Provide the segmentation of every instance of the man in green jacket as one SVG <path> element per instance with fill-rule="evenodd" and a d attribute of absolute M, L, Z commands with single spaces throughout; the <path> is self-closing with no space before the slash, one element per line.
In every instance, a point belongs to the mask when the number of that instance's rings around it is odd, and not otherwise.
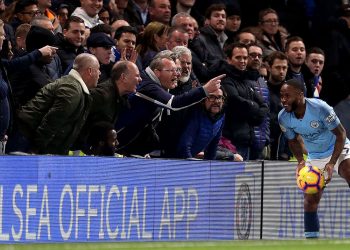
<path fill-rule="evenodd" d="M 73 68 L 68 75 L 58 79 L 42 88 L 35 97 L 19 110 L 18 114 L 19 126 L 20 130 L 28 140 L 31 153 L 46 154 L 59 154 L 66 155 L 79 134 L 81 129 L 85 122 L 90 109 L 92 100 L 89 89 L 96 88 L 100 74 L 99 63 L 94 55 L 83 53 L 77 56 L 73 64 Z"/>

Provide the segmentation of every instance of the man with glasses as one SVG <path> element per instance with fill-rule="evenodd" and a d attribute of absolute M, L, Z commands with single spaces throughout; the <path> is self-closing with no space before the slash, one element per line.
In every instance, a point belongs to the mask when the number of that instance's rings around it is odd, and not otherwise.
<path fill-rule="evenodd" d="M 14 32 L 20 24 L 26 23 L 30 23 L 34 17 L 41 14 L 38 8 L 37 1 L 38 0 L 19 0 L 16 4 L 14 9 L 14 13 L 15 17 L 12 21 L 11 24 L 11 27 L 12 25 Z"/>
<path fill-rule="evenodd" d="M 253 44 L 248 47 L 247 78 L 248 82 L 253 86 L 263 99 L 265 104 L 269 107 L 269 90 L 266 81 L 263 76 L 261 76 L 259 71 L 262 65 L 262 48 L 257 45 Z M 263 122 L 258 126 L 254 126 L 254 133 L 251 153 L 249 158 L 252 160 L 269 158 L 268 151 L 269 153 L 270 133 L 270 118 L 268 112 L 264 118 Z"/>
<path fill-rule="evenodd" d="M 150 66 L 146 68 L 142 81 L 137 90 L 136 94 L 129 97 L 130 108 L 123 111 L 120 116 L 117 122 L 117 126 L 119 145 L 119 153 L 126 155 L 134 154 L 143 155 L 149 153 L 155 149 L 159 149 L 159 145 L 158 136 L 154 129 L 161 117 L 162 113 L 168 112 L 163 109 L 176 111 L 181 110 L 197 103 L 211 93 L 216 91 L 220 87 L 220 83 L 224 75 L 219 76 L 212 79 L 207 83 L 200 87 L 194 88 L 183 94 L 174 96 L 167 91 L 174 89 L 177 85 L 179 76 L 181 75 L 181 69 L 178 69 L 173 58 L 165 55 L 157 57 L 151 62 Z"/>
<path fill-rule="evenodd" d="M 181 134 L 183 133 L 184 127 L 188 122 L 186 117 L 189 109 L 184 109 L 179 111 L 169 111 L 164 114 L 160 123 L 157 129 L 162 149 L 162 156 L 164 157 L 171 158 L 175 157 L 177 143 L 179 139 Z M 172 51 L 180 62 L 182 70 L 177 83 L 177 87 L 168 91 L 174 96 L 183 94 L 200 85 L 199 81 L 195 75 L 192 71 L 192 56 L 191 51 L 187 48 L 183 46 L 177 46 L 172 49 Z"/>
<path fill-rule="evenodd" d="M 278 15 L 276 11 L 270 8 L 259 11 L 259 27 L 262 32 L 262 36 L 259 40 L 263 49 L 264 56 L 269 54 L 273 51 L 284 51 L 284 46 L 286 39 L 289 35 L 286 29 L 279 25 L 279 19 Z"/>
<path fill-rule="evenodd" d="M 188 114 L 186 121 L 187 121 L 186 125 L 180 136 L 179 143 L 177 144 L 176 157 L 179 158 L 202 158 L 209 160 L 215 159 L 218 145 L 224 124 L 224 114 L 223 110 L 224 98 L 224 94 L 222 89 L 218 89 L 207 97 L 199 104 L 194 107 Z"/>

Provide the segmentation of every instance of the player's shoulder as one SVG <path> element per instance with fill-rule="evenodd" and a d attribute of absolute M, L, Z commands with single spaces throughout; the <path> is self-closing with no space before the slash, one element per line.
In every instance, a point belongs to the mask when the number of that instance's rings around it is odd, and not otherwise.
<path fill-rule="evenodd" d="M 320 99 L 316 98 L 305 98 L 307 105 L 308 105 L 316 109 L 323 108 L 327 108 L 327 109 L 331 108 L 326 102 Z"/>
<path fill-rule="evenodd" d="M 279 119 L 283 117 L 289 116 L 291 114 L 289 113 L 283 108 L 283 109 L 279 111 L 278 115 L 278 119 Z"/>

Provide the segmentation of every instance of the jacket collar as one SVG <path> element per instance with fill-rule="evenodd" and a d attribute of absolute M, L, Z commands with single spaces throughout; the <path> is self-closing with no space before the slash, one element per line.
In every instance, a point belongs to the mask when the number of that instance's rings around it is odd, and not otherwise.
<path fill-rule="evenodd" d="M 83 90 L 86 94 L 90 94 L 90 93 L 85 83 L 78 72 L 79 71 L 77 71 L 74 69 L 72 69 L 69 73 L 69 75 L 76 79 L 81 85 L 81 86 Z"/>
<path fill-rule="evenodd" d="M 162 86 L 160 80 L 158 78 L 151 69 L 152 68 L 148 67 L 145 69 L 146 74 L 151 78 L 151 80 L 157 83 L 161 86 Z"/>

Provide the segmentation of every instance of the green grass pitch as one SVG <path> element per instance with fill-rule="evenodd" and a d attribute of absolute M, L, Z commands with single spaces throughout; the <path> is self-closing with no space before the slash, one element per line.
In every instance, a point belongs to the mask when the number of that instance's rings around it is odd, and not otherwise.
<path fill-rule="evenodd" d="M 92 249 L 101 250 L 120 250 L 124 249 L 147 250 L 156 250 L 160 249 L 173 250 L 226 250 L 230 249 L 237 250 L 276 250 L 278 249 L 285 250 L 341 250 L 350 249 L 350 240 L 275 240 L 273 241 L 257 240 L 255 241 L 221 241 L 199 242 L 152 242 L 130 243 L 120 243 L 116 242 L 102 243 L 71 243 L 49 244 L 24 244 L 4 245 L 0 245 L 0 250 L 71 250 L 88 250 Z"/>

